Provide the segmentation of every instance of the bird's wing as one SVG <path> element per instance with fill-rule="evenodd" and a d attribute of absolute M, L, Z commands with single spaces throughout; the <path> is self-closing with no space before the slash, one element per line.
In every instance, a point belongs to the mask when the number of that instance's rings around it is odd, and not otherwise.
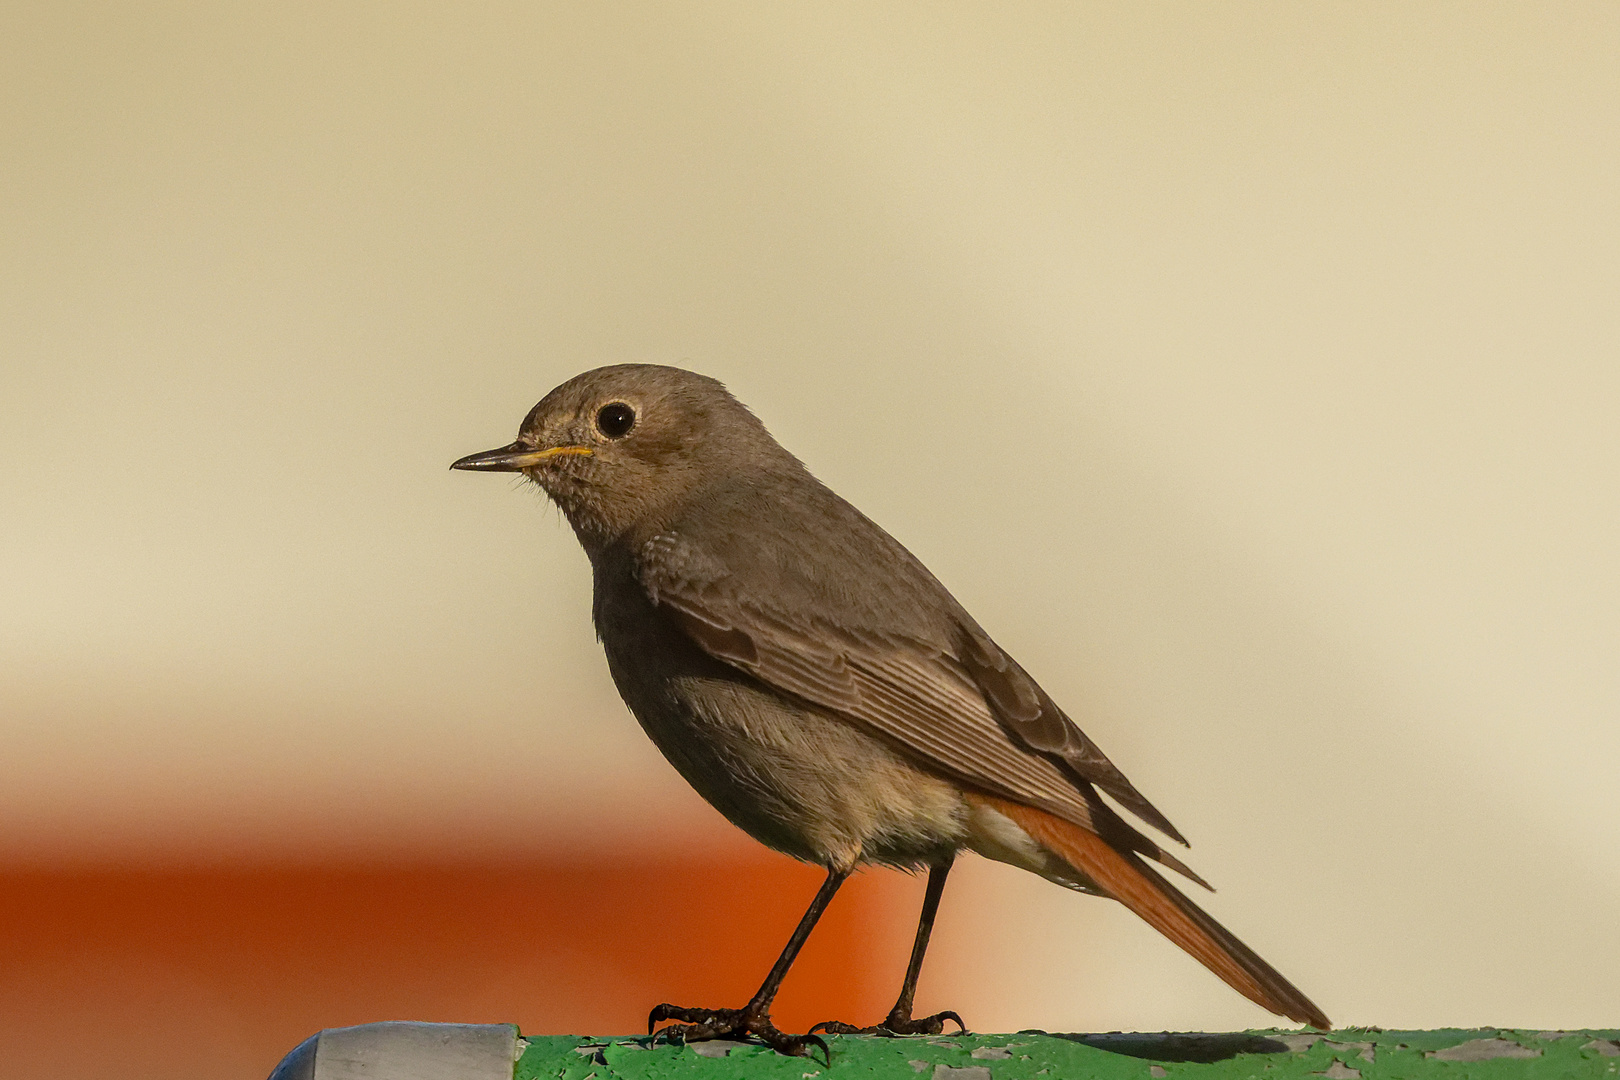
<path fill-rule="evenodd" d="M 835 620 L 790 610 L 775 597 L 794 588 L 776 576 L 772 588 L 754 587 L 713 552 L 673 530 L 650 539 L 638 560 L 638 577 L 648 596 L 706 653 L 770 685 L 872 729 L 934 769 L 978 790 L 1035 805 L 1172 867 L 1202 883 L 1191 871 L 1128 825 L 1094 794 L 1093 782 L 1149 822 L 1180 840 L 1172 825 L 1134 788 L 1019 666 L 1003 653 L 959 608 L 952 640 L 931 641 L 890 628 L 861 627 L 847 616 Z"/>

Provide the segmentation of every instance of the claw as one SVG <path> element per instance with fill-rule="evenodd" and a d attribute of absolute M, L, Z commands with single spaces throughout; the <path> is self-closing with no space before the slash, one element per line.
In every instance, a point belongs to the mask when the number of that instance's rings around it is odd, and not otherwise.
<path fill-rule="evenodd" d="M 959 1035 L 968 1032 L 958 1013 L 948 1010 L 914 1021 L 910 1016 L 893 1012 L 883 1021 L 872 1027 L 859 1028 L 839 1021 L 826 1021 L 815 1024 L 810 1029 L 811 1034 L 820 1030 L 835 1035 L 876 1035 L 888 1037 L 929 1034 L 936 1035 L 942 1033 L 945 1020 L 951 1020 L 959 1026 Z"/>
<path fill-rule="evenodd" d="M 653 1046 L 661 1039 L 673 1044 L 678 1040 L 682 1045 L 732 1035 L 752 1036 L 778 1052 L 792 1056 L 806 1056 L 808 1046 L 820 1047 L 830 1069 L 830 1048 L 825 1041 L 811 1033 L 801 1037 L 783 1033 L 774 1026 L 768 1014 L 751 1006 L 740 1009 L 707 1009 L 682 1007 L 664 1003 L 654 1008 L 649 1015 L 649 1035 Z M 659 1029 L 656 1025 L 668 1020 L 680 1021 Z"/>
<path fill-rule="evenodd" d="M 942 1033 L 945 1019 L 957 1023 L 959 1030 L 958 1034 L 966 1034 L 968 1029 L 965 1024 L 956 1012 L 947 1010 L 933 1015 L 917 1023 L 929 1024 L 928 1034 L 938 1034 Z"/>
<path fill-rule="evenodd" d="M 805 1049 L 808 1045 L 813 1044 L 819 1046 L 824 1054 L 824 1066 L 831 1069 L 831 1055 L 829 1046 L 823 1039 L 811 1032 L 801 1038 L 800 1053 L 794 1056 L 810 1056 Z"/>

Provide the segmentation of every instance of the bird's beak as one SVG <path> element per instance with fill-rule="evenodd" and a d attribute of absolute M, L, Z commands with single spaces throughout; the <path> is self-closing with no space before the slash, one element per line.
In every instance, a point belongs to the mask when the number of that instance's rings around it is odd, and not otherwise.
<path fill-rule="evenodd" d="M 558 446 L 537 450 L 518 441 L 507 446 L 467 456 L 452 463 L 450 469 L 476 471 L 523 471 L 551 458 L 566 455 L 592 455 L 593 449 L 582 446 Z"/>

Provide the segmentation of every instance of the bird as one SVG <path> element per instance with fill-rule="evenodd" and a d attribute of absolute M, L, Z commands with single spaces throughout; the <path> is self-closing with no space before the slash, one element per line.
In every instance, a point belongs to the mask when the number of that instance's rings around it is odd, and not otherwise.
<path fill-rule="evenodd" d="M 589 559 L 593 581 L 592 617 L 615 687 L 646 734 L 686 781 L 729 821 L 766 846 L 826 870 L 823 883 L 757 993 L 741 1007 L 656 1006 L 649 1015 L 649 1035 L 688 1042 L 749 1035 L 786 1055 L 828 1049 L 819 1033 L 941 1034 L 947 1021 L 967 1030 L 954 1010 L 914 1018 L 914 994 L 948 873 L 963 850 L 1021 868 L 1069 889 L 1118 900 L 1252 1002 L 1304 1025 L 1331 1029 L 1323 1010 L 1153 868 L 1155 863 L 1207 889 L 1205 881 L 1125 815 L 1185 846 L 1182 835 L 903 544 L 822 483 L 720 381 L 679 367 L 624 363 L 590 370 L 563 382 L 532 407 L 510 445 L 460 458 L 451 469 L 523 473 L 559 507 Z M 828 1020 L 800 1036 L 778 1030 L 769 1013 L 777 990 L 822 913 L 851 872 L 872 864 L 928 874 L 923 906 L 901 990 L 888 1017 L 869 1027 Z"/>

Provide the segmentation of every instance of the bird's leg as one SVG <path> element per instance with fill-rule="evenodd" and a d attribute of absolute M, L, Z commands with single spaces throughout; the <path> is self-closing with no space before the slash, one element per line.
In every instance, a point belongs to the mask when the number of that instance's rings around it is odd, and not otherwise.
<path fill-rule="evenodd" d="M 946 1011 L 916 1020 L 911 1017 L 916 987 L 943 889 L 952 864 L 948 862 L 930 868 L 923 906 L 905 979 L 896 1003 L 886 1019 L 874 1027 L 860 1028 L 837 1021 L 818 1023 L 811 1028 L 811 1032 L 822 1030 L 832 1034 L 877 1034 L 890 1035 L 941 1034 L 946 1019 L 954 1021 L 963 1032 L 967 1029 L 955 1011 Z"/>
<path fill-rule="evenodd" d="M 779 1031 L 770 1020 L 770 1008 L 781 984 L 797 955 L 833 896 L 849 875 L 849 869 L 829 869 L 827 877 L 764 981 L 747 1005 L 739 1009 L 711 1009 L 682 1007 L 664 1003 L 654 1008 L 649 1015 L 649 1034 L 661 1022 L 671 1020 L 682 1022 L 658 1030 L 653 1037 L 690 1042 L 712 1039 L 730 1035 L 752 1035 L 784 1055 L 803 1056 L 811 1045 L 819 1046 L 824 1054 L 831 1056 L 825 1041 L 813 1034 L 794 1036 Z"/>
<path fill-rule="evenodd" d="M 937 911 L 952 862 L 931 867 L 918 927 L 904 982 L 898 998 L 888 1017 L 879 1025 L 880 1029 L 896 1034 L 940 1034 L 946 1019 L 953 1021 L 961 1031 L 966 1031 L 965 1024 L 955 1012 L 947 1010 L 918 1020 L 911 1019 L 915 992 Z"/>

